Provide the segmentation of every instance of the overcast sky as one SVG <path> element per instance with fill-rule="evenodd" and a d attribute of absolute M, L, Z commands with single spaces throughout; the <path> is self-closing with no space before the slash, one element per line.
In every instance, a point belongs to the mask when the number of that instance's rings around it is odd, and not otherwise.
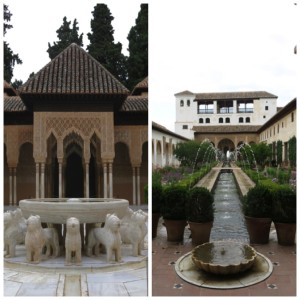
<path fill-rule="evenodd" d="M 174 94 L 186 90 L 196 93 L 213 92 L 255 91 L 260 90 L 269 92 L 278 96 L 278 106 L 283 106 L 296 97 L 299 83 L 299 65 L 295 63 L 299 56 L 294 54 L 294 47 L 299 41 L 299 5 L 298 0 L 187 0 L 183 1 L 165 0 L 149 0 L 149 23 L 149 97 L 150 119 L 174 131 L 175 117 L 175 99 Z M 24 63 L 14 68 L 14 78 L 26 81 L 31 72 L 37 72 L 49 62 L 48 50 L 48 42 L 52 43 L 57 40 L 56 31 L 62 24 L 65 15 L 70 22 L 77 18 L 80 33 L 84 32 L 84 50 L 89 43 L 86 33 L 90 32 L 90 23 L 93 9 L 97 1 L 80 1 L 54 0 L 50 1 L 16 0 L 4 0 L 13 14 L 11 21 L 14 28 L 9 30 L 4 39 L 8 41 L 14 53 L 18 53 Z M 126 51 L 128 44 L 127 36 L 131 27 L 135 25 L 135 20 L 140 9 L 140 2 L 132 0 L 106 1 L 114 18 L 115 42 L 120 41 L 123 45 L 123 50 Z"/>

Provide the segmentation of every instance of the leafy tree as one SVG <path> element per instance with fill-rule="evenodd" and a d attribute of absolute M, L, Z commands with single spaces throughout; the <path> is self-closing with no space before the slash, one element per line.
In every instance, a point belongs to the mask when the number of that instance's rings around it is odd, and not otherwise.
<path fill-rule="evenodd" d="M 192 140 L 190 141 L 177 144 L 177 146 L 174 151 L 174 154 L 176 157 L 180 162 L 182 166 L 189 166 L 197 168 L 199 163 L 204 164 L 210 160 L 215 158 L 210 155 L 209 154 L 209 148 L 211 147 L 210 142 L 204 142 L 200 143 L 196 141 Z"/>
<path fill-rule="evenodd" d="M 22 80 L 18 80 L 16 79 L 12 84 L 13 88 L 17 90 L 19 87 L 23 85 L 23 81 Z"/>
<path fill-rule="evenodd" d="M 48 51 L 50 59 L 54 58 L 61 52 L 71 44 L 74 43 L 78 44 L 79 46 L 83 46 L 83 34 L 82 32 L 80 36 L 78 33 L 79 27 L 78 28 L 78 23 L 76 19 L 74 19 L 73 23 L 72 28 L 70 27 L 71 21 L 68 22 L 66 17 L 64 17 L 62 26 L 56 31 L 57 35 L 57 36 L 59 40 L 52 45 L 48 42 L 48 48 L 47 53 Z"/>
<path fill-rule="evenodd" d="M 257 144 L 252 144 L 251 147 L 253 153 L 257 164 L 261 166 L 264 166 L 267 161 L 271 156 L 272 155 L 272 151 L 268 145 L 264 143 L 259 143 Z"/>
<path fill-rule="evenodd" d="M 4 79 L 8 82 L 10 83 L 13 76 L 13 71 L 15 64 L 22 64 L 22 60 L 20 59 L 18 54 L 14 54 L 8 43 L 4 40 L 4 47 L 3 45 L 4 55 Z M 8 24 L 10 21 L 12 15 L 9 10 L 7 5 L 4 4 L 4 27 L 3 25 L 4 33 L 4 37 L 7 32 L 7 30 L 13 28 L 12 24 Z"/>
<path fill-rule="evenodd" d="M 278 140 L 276 145 L 277 149 L 277 164 L 281 164 L 282 162 L 282 141 L 280 140 Z"/>
<path fill-rule="evenodd" d="M 134 87 L 134 86 L 148 76 L 148 4 L 141 4 L 141 8 L 136 21 L 136 25 L 132 27 L 129 33 L 127 38 L 129 42 L 129 46 L 128 51 L 129 51 L 128 64 L 128 86 L 131 91 Z"/>
<path fill-rule="evenodd" d="M 127 85 L 127 58 L 122 53 L 122 44 L 119 42 L 114 44 L 114 38 L 113 36 L 114 30 L 111 24 L 114 18 L 111 14 L 109 9 L 106 4 L 97 4 L 94 8 L 93 14 L 93 18 L 91 21 L 91 33 L 88 33 L 87 35 L 91 43 L 87 46 L 87 51 L 109 71 L 125 85 Z"/>
<path fill-rule="evenodd" d="M 294 167 L 296 166 L 296 138 L 295 136 L 291 138 L 288 142 L 288 155 L 291 166 Z"/>

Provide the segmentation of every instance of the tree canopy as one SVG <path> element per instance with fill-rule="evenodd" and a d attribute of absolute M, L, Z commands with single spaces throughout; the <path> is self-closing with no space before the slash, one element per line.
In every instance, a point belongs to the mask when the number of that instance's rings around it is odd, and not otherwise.
<path fill-rule="evenodd" d="M 97 4 L 94 8 L 93 14 L 93 18 L 91 21 L 91 32 L 87 34 L 90 43 L 87 47 L 87 52 L 91 55 L 105 67 L 109 71 L 125 85 L 127 86 L 127 61 L 126 57 L 122 53 L 122 44 L 119 42 L 115 44 L 113 34 L 114 34 L 114 30 L 111 23 L 114 19 L 109 9 L 106 4 Z"/>
<path fill-rule="evenodd" d="M 13 53 L 13 51 L 10 47 L 8 43 L 4 40 L 3 52 L 4 50 L 4 79 L 9 83 L 10 83 L 13 76 L 13 71 L 15 64 L 22 64 L 22 60 L 20 59 L 18 54 Z M 9 10 L 7 5 L 4 4 L 4 27 L 3 25 L 4 33 L 4 37 L 7 32 L 7 30 L 12 28 L 14 27 L 10 24 L 9 24 L 12 14 Z"/>
<path fill-rule="evenodd" d="M 141 8 L 137 18 L 135 26 L 132 27 L 129 33 L 127 38 L 129 42 L 129 46 L 128 49 L 129 53 L 128 62 L 128 87 L 132 90 L 134 86 L 148 76 L 148 4 L 141 4 Z"/>
<path fill-rule="evenodd" d="M 83 46 L 83 34 L 82 32 L 79 36 L 78 31 L 79 29 L 77 20 L 75 18 L 73 22 L 72 28 L 70 27 L 71 23 L 71 21 L 68 22 L 66 17 L 63 18 L 63 23 L 60 27 L 56 32 L 57 33 L 58 41 L 53 43 L 53 45 L 52 46 L 49 42 L 48 45 L 48 49 L 47 51 L 51 60 L 52 59 L 54 58 L 61 52 L 71 44 L 74 43 L 78 44 L 79 46 Z"/>

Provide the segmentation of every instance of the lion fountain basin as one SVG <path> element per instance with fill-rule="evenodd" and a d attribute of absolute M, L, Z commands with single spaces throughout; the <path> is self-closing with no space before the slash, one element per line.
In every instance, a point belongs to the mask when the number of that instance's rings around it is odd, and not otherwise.
<path fill-rule="evenodd" d="M 192 259 L 195 265 L 200 269 L 210 273 L 223 275 L 240 273 L 245 271 L 251 268 L 256 258 L 256 251 L 250 245 L 238 243 L 230 241 L 214 241 L 216 242 L 205 243 L 196 247 L 192 252 Z"/>
<path fill-rule="evenodd" d="M 124 199 L 108 198 L 41 198 L 39 199 L 27 199 L 19 201 L 19 206 L 22 211 L 24 217 L 27 218 L 31 215 L 39 215 L 42 222 L 46 223 L 61 224 L 65 224 L 68 218 L 73 217 L 77 218 L 80 223 L 93 223 L 104 222 L 107 214 L 111 214 L 115 213 L 121 219 L 126 213 L 129 205 L 129 201 Z"/>

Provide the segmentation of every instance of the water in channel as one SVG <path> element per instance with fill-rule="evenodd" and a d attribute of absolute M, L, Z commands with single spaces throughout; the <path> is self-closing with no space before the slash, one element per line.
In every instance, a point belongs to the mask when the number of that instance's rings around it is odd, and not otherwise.
<path fill-rule="evenodd" d="M 241 242 L 245 243 L 249 243 L 249 238 L 242 210 L 240 198 L 237 186 L 234 177 L 233 173 L 229 170 L 224 170 L 220 173 L 214 192 L 214 200 L 215 206 L 214 221 L 212 230 L 210 238 L 211 241 L 222 240 L 232 240 Z"/>

